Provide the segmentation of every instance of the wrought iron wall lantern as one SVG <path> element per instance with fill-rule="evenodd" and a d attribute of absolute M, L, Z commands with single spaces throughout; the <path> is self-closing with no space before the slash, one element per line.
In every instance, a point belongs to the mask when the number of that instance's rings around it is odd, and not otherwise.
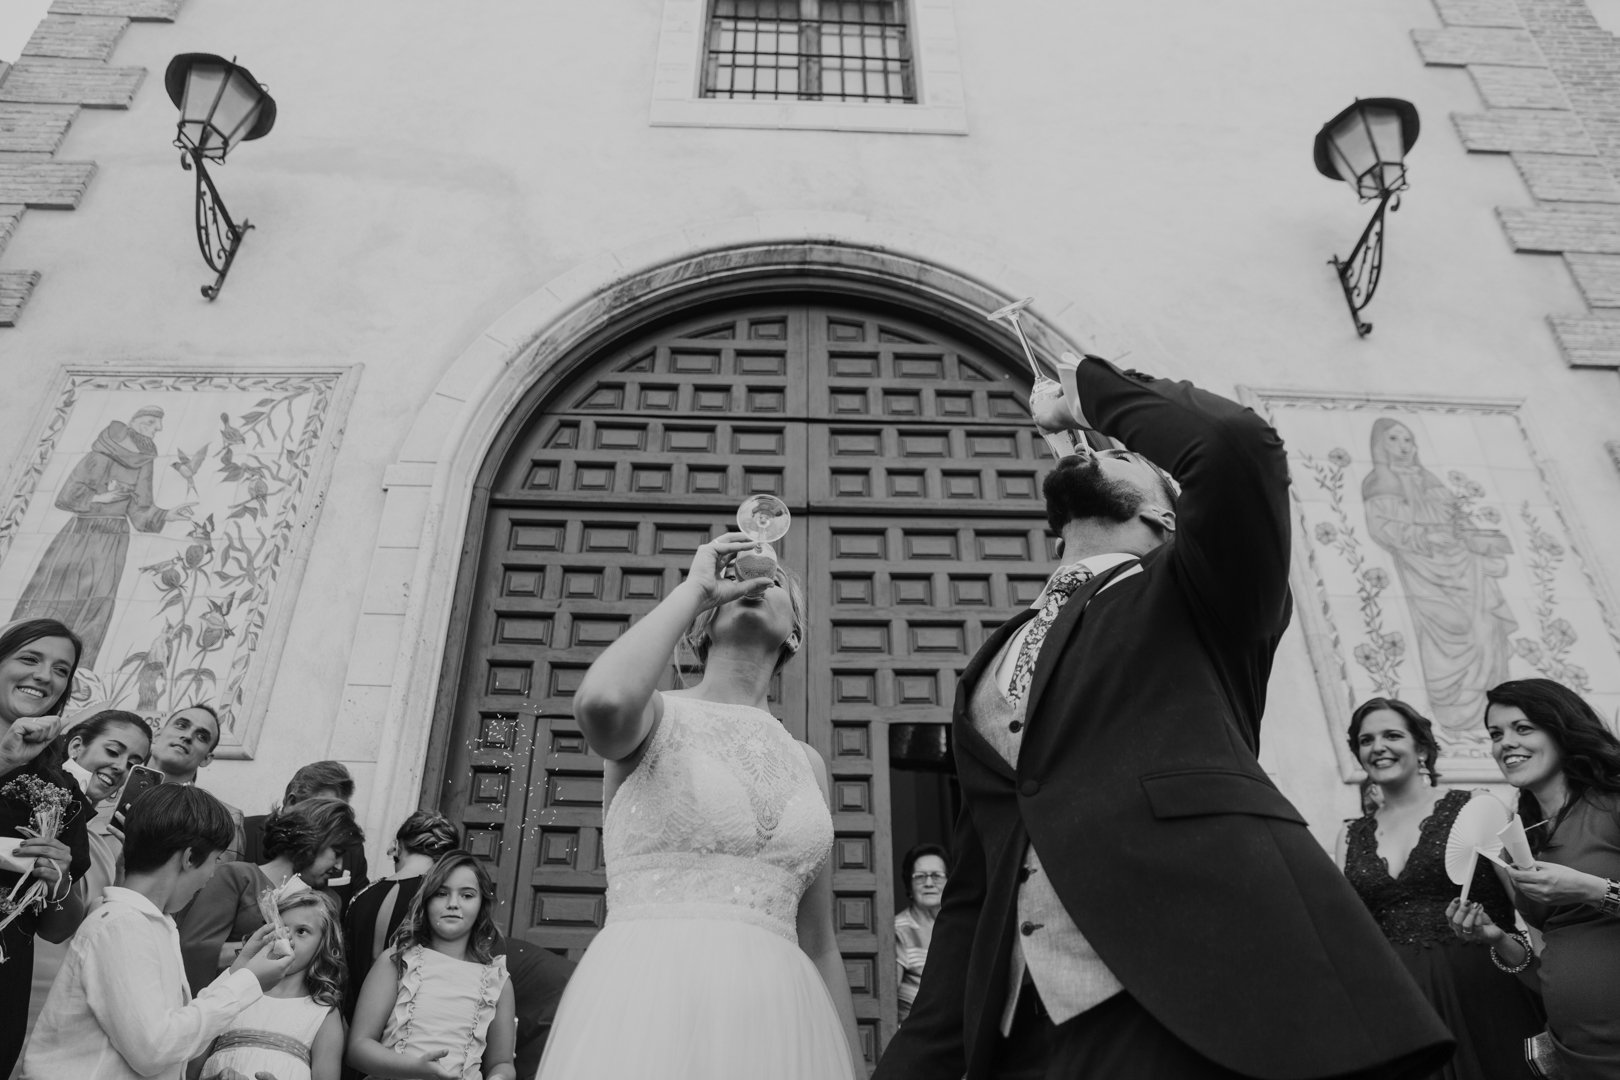
<path fill-rule="evenodd" d="M 1335 268 L 1358 335 L 1366 336 L 1373 327 L 1360 316 L 1376 291 L 1382 271 L 1385 211 L 1399 209 L 1399 193 L 1408 186 L 1404 158 L 1420 134 L 1417 109 L 1408 101 L 1392 98 L 1359 99 L 1324 125 L 1314 140 L 1314 159 L 1318 171 L 1329 178 L 1347 182 L 1363 203 L 1377 198 L 1378 206 L 1356 245 L 1342 262 L 1336 255 L 1328 261 Z"/>
<path fill-rule="evenodd" d="M 239 226 L 230 216 L 204 164 L 206 158 L 222 165 L 229 151 L 240 142 L 259 138 L 271 131 L 276 118 L 276 102 L 245 68 L 213 54 L 189 53 L 175 56 L 165 72 L 165 89 L 181 113 L 174 145 L 182 151 L 181 166 L 196 171 L 196 229 L 199 246 L 206 262 L 218 274 L 214 282 L 201 288 L 202 295 L 211 302 L 221 289 L 246 231 L 254 227 L 245 217 Z"/>

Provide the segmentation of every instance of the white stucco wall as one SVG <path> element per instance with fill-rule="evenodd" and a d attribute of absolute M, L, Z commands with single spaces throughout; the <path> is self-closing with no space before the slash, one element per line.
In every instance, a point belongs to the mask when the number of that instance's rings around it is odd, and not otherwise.
<path fill-rule="evenodd" d="M 663 0 L 567 5 L 498 0 L 450 7 L 430 0 L 188 0 L 176 24 L 134 23 L 112 61 L 149 69 L 130 111 L 84 111 L 57 157 L 96 160 L 100 170 L 77 211 L 26 216 L 0 263 L 44 272 L 17 328 L 0 331 L 0 463 L 15 460 L 58 364 L 142 359 L 232 364 L 364 363 L 255 762 L 216 762 L 204 781 L 252 813 L 264 810 L 296 765 L 325 754 L 349 761 L 369 806 L 384 796 L 391 777 L 375 775 L 380 728 L 338 717 L 354 649 L 391 661 L 401 645 L 360 632 L 366 581 L 400 607 L 415 559 L 395 559 L 380 582 L 370 565 L 384 515 L 383 477 L 445 372 L 513 307 L 609 251 L 631 272 L 637 249 L 669 255 L 675 237 L 790 234 L 834 212 L 840 240 L 881 243 L 898 231 L 926 238 L 930 256 L 997 289 L 996 268 L 1015 266 L 1047 314 L 1129 364 L 1232 392 L 1237 385 L 1524 398 L 1589 536 L 1620 531 L 1620 480 L 1602 448 L 1620 404 L 1615 374 L 1567 368 L 1544 321 L 1549 313 L 1583 310 L 1560 259 L 1513 254 L 1493 211 L 1531 202 L 1507 158 L 1465 153 L 1446 116 L 1480 106 L 1463 72 L 1422 66 L 1408 32 L 1437 23 L 1428 7 L 1390 0 L 1281 0 L 1049 1 L 1020 8 L 973 0 L 954 3 L 969 129 L 967 136 L 652 127 L 648 121 Z M 214 173 L 231 212 L 256 224 L 217 303 L 196 294 L 208 279 L 191 234 L 191 179 L 168 144 L 176 115 L 160 84 L 169 57 L 192 49 L 236 56 L 272 89 L 281 110 L 275 130 Z M 1391 215 L 1387 265 L 1368 340 L 1356 338 L 1326 258 L 1349 251 L 1369 211 L 1313 170 L 1309 147 L 1319 125 L 1358 95 L 1410 98 L 1425 120 L 1401 212 Z M 1355 795 L 1339 781 L 1306 648 L 1295 631 L 1280 651 L 1263 759 L 1328 839 Z M 1620 572 L 1620 555 L 1588 550 L 1609 577 Z"/>

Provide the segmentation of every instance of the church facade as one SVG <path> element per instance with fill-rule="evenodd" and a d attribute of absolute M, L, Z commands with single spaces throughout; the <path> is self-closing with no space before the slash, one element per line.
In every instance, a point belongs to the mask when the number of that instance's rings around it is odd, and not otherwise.
<path fill-rule="evenodd" d="M 335 757 L 353 771 L 374 861 L 411 808 L 442 807 L 498 874 L 504 928 L 556 949 L 581 950 L 602 922 L 601 771 L 570 716 L 571 692 L 595 654 L 678 582 L 693 550 L 754 493 L 782 497 L 794 519 L 778 551 L 806 583 L 812 632 L 772 692 L 780 717 L 830 763 L 838 929 L 870 1058 L 894 1030 L 893 913 L 906 902 L 896 863 L 911 843 L 948 836 L 953 806 L 947 729 L 956 675 L 991 629 L 1038 594 L 1055 558 L 1039 495 L 1051 454 L 1028 420 L 1029 362 L 996 308 L 1032 296 L 1021 322 L 1039 359 L 1086 351 L 1241 399 L 1277 425 L 1291 451 L 1295 616 L 1274 671 L 1260 761 L 1328 845 L 1360 799 L 1344 723 L 1367 696 L 1403 697 L 1437 720 L 1444 783 L 1497 784 L 1480 723 L 1486 686 L 1539 674 L 1581 689 L 1607 718 L 1620 712 L 1619 554 L 1603 540 L 1620 530 L 1620 51 L 1607 5 L 1576 0 L 1434 0 L 1433 5 L 1233 2 L 987 4 L 969 0 L 630 0 L 605 6 L 413 0 L 57 0 L 18 61 L 0 72 L 0 616 L 54 612 L 95 639 L 76 704 L 158 714 L 199 699 L 222 706 L 228 729 L 203 783 L 251 813 L 263 812 L 299 763 Z M 180 169 L 166 68 L 186 52 L 234 57 L 275 98 L 276 123 L 209 173 L 243 238 L 223 282 L 198 254 L 195 172 Z M 1409 100 L 1422 120 L 1402 191 L 1384 213 L 1378 294 L 1354 315 L 1330 258 L 1346 259 L 1375 209 L 1312 164 L 1317 129 L 1358 97 Z"/>

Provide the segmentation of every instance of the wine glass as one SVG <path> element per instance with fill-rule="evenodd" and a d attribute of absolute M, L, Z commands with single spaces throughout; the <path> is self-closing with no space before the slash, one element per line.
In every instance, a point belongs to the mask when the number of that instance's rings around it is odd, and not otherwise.
<path fill-rule="evenodd" d="M 791 522 L 791 514 L 786 504 L 774 495 L 760 494 L 746 499 L 738 508 L 736 518 L 740 531 L 757 543 L 756 550 L 741 552 L 733 561 L 739 580 L 772 576 L 778 565 L 778 558 L 770 542 L 781 539 L 788 532 Z"/>

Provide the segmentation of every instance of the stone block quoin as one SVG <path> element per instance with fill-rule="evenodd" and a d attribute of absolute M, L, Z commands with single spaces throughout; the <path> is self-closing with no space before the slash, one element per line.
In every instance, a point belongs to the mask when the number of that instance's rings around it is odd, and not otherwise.
<path fill-rule="evenodd" d="M 1554 313 L 1548 323 L 1565 359 L 1571 366 L 1620 369 L 1620 40 L 1600 27 L 1584 0 L 1432 0 L 1444 27 L 1413 32 L 1413 41 L 1425 65 L 1466 67 L 1487 111 L 1451 116 L 1459 137 L 1469 152 L 1510 154 L 1535 205 L 1498 208 L 1498 218 L 1517 252 L 1562 254 L 1587 308 L 1586 314 Z"/>
<path fill-rule="evenodd" d="M 0 63 L 0 257 L 28 209 L 73 209 L 80 204 L 96 171 L 96 163 L 56 161 L 54 156 L 81 108 L 127 109 L 146 78 L 142 67 L 115 67 L 108 61 L 131 21 L 173 22 L 184 0 L 55 0 L 14 64 Z M 0 270 L 0 327 L 13 326 L 40 279 L 38 270 Z"/>

